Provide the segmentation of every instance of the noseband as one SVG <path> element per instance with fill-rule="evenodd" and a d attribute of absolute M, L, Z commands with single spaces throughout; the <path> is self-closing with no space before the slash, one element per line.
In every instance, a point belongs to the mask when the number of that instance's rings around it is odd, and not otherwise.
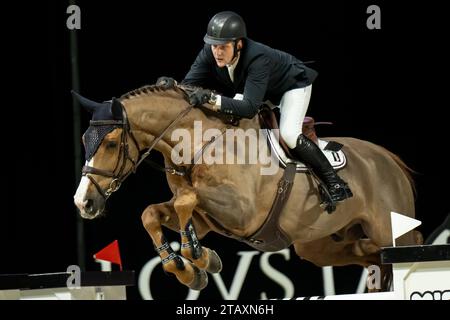
<path fill-rule="evenodd" d="M 151 151 L 169 130 L 190 111 L 191 111 L 193 107 L 191 104 L 188 108 L 180 112 L 174 121 L 173 120 L 154 141 L 144 154 L 140 157 L 141 150 L 139 149 L 139 145 L 131 130 L 125 109 L 122 107 L 123 120 L 90 120 L 90 126 L 113 126 L 122 128 L 119 156 L 116 163 L 114 170 L 110 171 L 100 169 L 85 165 L 82 169 L 82 175 L 87 177 L 94 185 L 105 201 L 108 199 L 111 194 L 119 189 L 123 181 L 132 173 L 136 172 L 137 168 L 150 153 Z M 101 188 L 99 184 L 91 175 L 98 175 L 112 179 L 107 190 L 105 191 Z M 130 137 L 138 151 L 138 158 L 135 162 L 129 154 L 129 148 L 128 137 Z M 124 173 L 127 161 L 131 161 L 132 165 L 130 170 Z M 174 169 L 170 168 L 170 173 L 176 173 Z"/>

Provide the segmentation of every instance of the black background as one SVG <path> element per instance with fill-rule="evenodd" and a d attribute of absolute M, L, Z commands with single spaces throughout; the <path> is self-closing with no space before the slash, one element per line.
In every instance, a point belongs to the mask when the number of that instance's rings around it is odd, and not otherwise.
<path fill-rule="evenodd" d="M 0 273 L 31 273 L 63 271 L 71 264 L 77 264 L 76 245 L 76 212 L 73 202 L 77 177 L 74 171 L 73 132 L 69 32 L 76 32 L 78 40 L 81 93 L 93 100 L 104 101 L 146 84 L 154 83 L 159 76 L 166 75 L 181 80 L 200 49 L 208 21 L 219 10 L 235 10 L 246 20 L 249 37 L 290 53 L 305 61 L 314 60 L 314 67 L 318 72 L 308 113 L 319 121 L 333 121 L 334 126 L 318 128 L 320 136 L 351 136 L 371 141 L 384 146 L 397 154 L 414 170 L 417 189 L 417 219 L 424 221 L 420 229 L 426 237 L 441 222 L 449 211 L 448 185 L 450 177 L 446 156 L 448 121 L 445 115 L 448 104 L 448 50 L 444 48 L 447 35 L 443 9 L 431 3 L 426 6 L 404 2 L 397 3 L 371 2 L 278 1 L 274 4 L 192 3 L 141 1 L 112 2 L 108 1 L 75 1 L 81 7 L 81 30 L 71 31 L 66 28 L 67 1 L 56 1 L 40 4 L 35 12 L 30 6 L 7 11 L 15 16 L 8 25 L 5 50 L 7 54 L 5 81 L 7 85 L 3 101 L 5 108 L 3 136 L 6 186 L 3 210 Z M 100 220 L 84 222 L 85 229 L 87 270 L 98 270 L 90 256 L 115 239 L 119 239 L 125 269 L 137 269 L 154 255 L 151 242 L 141 224 L 140 215 L 146 205 L 168 200 L 170 195 L 163 175 L 142 166 L 109 201 L 107 217 Z M 366 26 L 366 7 L 377 3 L 381 9 L 381 30 L 369 30 Z M 216 249 L 250 250 L 245 246 L 209 235 L 205 243 Z M 305 295 L 321 294 L 310 282 L 300 292 Z M 82 132 L 87 128 L 89 116 L 82 111 Z M 298 268 L 320 273 L 314 266 L 303 263 Z"/>

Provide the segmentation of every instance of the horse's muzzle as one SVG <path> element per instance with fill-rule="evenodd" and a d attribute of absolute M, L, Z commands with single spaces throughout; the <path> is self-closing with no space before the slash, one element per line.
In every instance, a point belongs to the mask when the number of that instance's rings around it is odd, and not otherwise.
<path fill-rule="evenodd" d="M 85 219 L 93 219 L 97 217 L 102 213 L 104 209 L 104 205 L 103 201 L 99 200 L 87 199 L 82 202 L 75 201 L 75 204 L 79 210 L 81 216 Z"/>

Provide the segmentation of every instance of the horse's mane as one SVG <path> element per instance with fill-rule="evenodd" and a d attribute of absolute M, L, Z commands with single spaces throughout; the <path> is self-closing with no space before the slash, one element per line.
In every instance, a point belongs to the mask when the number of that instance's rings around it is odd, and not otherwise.
<path fill-rule="evenodd" d="M 158 94 L 162 94 L 167 93 L 167 95 L 173 95 L 173 93 L 176 93 L 180 95 L 180 98 L 182 98 L 186 99 L 187 96 L 185 91 L 183 87 L 177 86 L 173 88 L 167 89 L 163 88 L 163 87 L 154 84 L 150 85 L 146 85 L 136 89 L 130 91 L 124 94 L 119 98 L 122 99 L 131 99 L 138 96 L 143 95 L 141 94 L 148 95 L 154 93 Z"/>
<path fill-rule="evenodd" d="M 124 94 L 120 98 L 120 100 L 127 100 L 132 99 L 137 97 L 148 96 L 152 94 L 157 94 L 161 96 L 173 97 L 177 96 L 181 99 L 183 99 L 189 103 L 189 93 L 190 93 L 201 87 L 189 85 L 179 84 L 172 88 L 166 88 L 153 84 L 151 85 L 146 85 L 136 89 L 130 91 Z M 207 110 L 205 111 L 213 114 L 215 118 L 220 119 L 223 123 L 227 124 L 238 125 L 238 122 L 234 116 L 222 113 L 217 113 Z"/>

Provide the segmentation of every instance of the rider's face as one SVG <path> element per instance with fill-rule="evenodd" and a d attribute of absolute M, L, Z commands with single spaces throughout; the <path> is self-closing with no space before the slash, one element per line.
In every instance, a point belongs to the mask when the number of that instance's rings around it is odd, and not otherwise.
<path fill-rule="evenodd" d="M 229 43 L 218 45 L 211 45 L 211 49 L 217 64 L 219 67 L 223 67 L 228 64 L 231 64 L 233 59 L 234 53 L 234 43 L 232 42 L 227 42 Z M 242 45 L 242 41 L 239 41 L 237 47 L 238 45 L 238 51 Z"/>

